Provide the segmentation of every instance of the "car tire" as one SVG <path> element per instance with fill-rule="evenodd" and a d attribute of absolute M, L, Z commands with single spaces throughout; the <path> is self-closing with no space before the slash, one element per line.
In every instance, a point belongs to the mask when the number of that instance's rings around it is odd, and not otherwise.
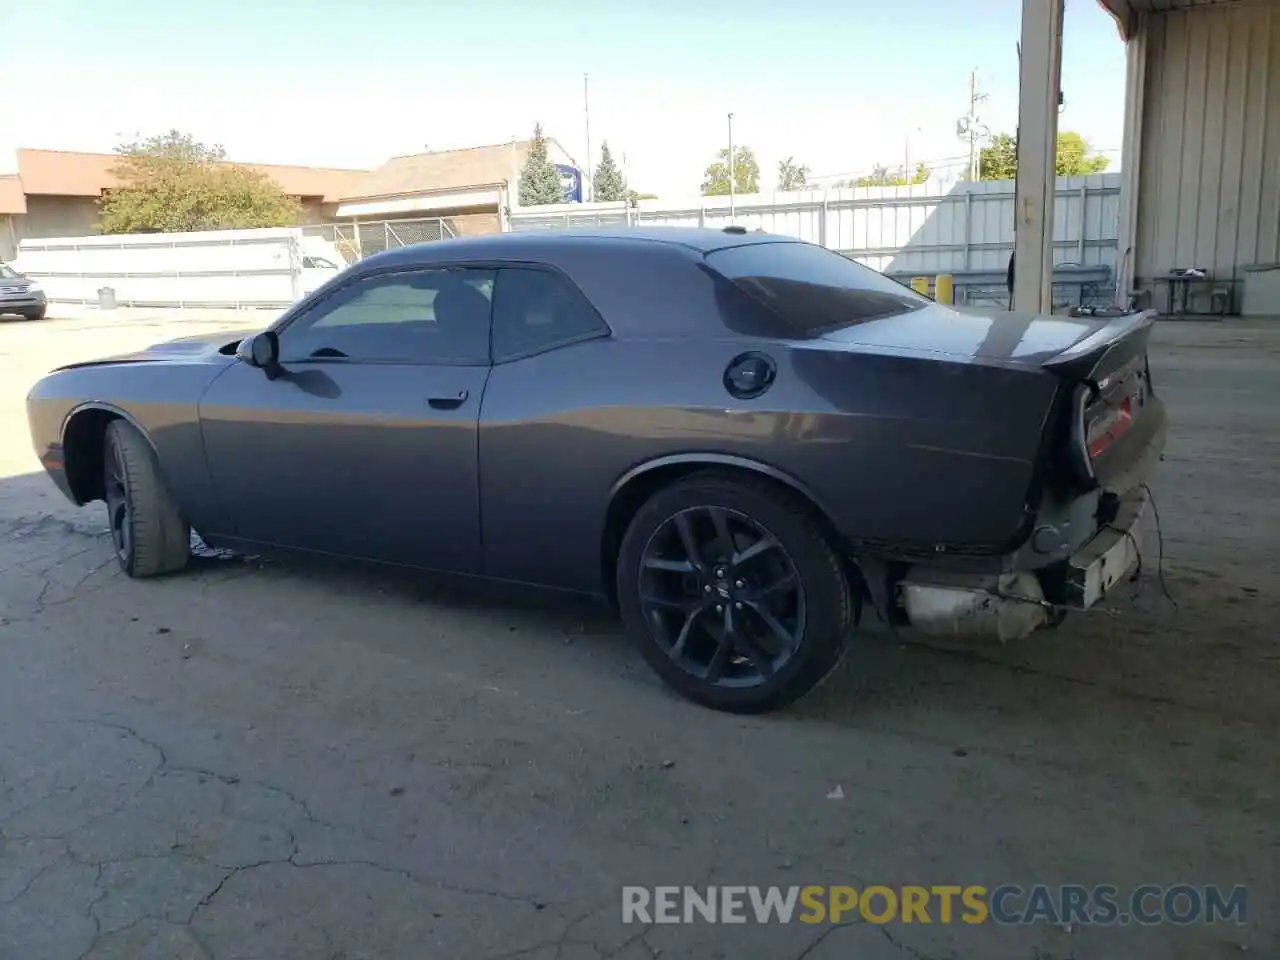
<path fill-rule="evenodd" d="M 617 595 L 625 626 L 648 663 L 669 686 L 693 701 L 718 710 L 739 713 L 760 713 L 788 706 L 823 682 L 840 662 L 855 622 L 855 597 L 847 574 L 812 506 L 774 482 L 712 470 L 693 474 L 657 491 L 636 513 L 622 541 L 617 564 Z M 769 584 L 780 584 L 793 579 L 798 589 L 785 597 Z M 728 635 L 731 651 L 715 671 Z M 687 536 L 699 542 L 695 552 L 688 549 Z M 687 559 L 699 552 L 700 564 Z"/>
<path fill-rule="evenodd" d="M 190 554 L 190 530 L 161 474 L 155 452 L 138 429 L 125 420 L 117 419 L 107 424 L 104 445 L 104 498 L 107 503 L 109 524 L 117 560 L 125 573 L 132 578 L 152 577 L 181 570 L 187 565 Z"/>
<path fill-rule="evenodd" d="M 41 310 L 28 312 L 24 313 L 23 316 L 29 321 L 37 322 L 45 319 L 47 313 L 47 309 L 39 309 Z"/>

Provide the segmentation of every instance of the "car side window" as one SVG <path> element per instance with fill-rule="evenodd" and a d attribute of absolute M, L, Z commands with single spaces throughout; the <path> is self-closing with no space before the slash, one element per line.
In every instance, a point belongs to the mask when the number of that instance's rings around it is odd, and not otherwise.
<path fill-rule="evenodd" d="M 356 279 L 336 290 L 283 330 L 280 338 L 282 363 L 311 359 L 343 359 L 370 362 L 470 365 L 488 363 L 493 271 L 472 269 L 432 269 L 397 272 Z"/>
<path fill-rule="evenodd" d="M 558 274 L 545 270 L 517 268 L 504 268 L 498 272 L 494 296 L 493 331 L 493 357 L 496 362 L 541 351 L 565 343 L 607 333 L 608 328 L 597 312 L 579 291 Z"/>

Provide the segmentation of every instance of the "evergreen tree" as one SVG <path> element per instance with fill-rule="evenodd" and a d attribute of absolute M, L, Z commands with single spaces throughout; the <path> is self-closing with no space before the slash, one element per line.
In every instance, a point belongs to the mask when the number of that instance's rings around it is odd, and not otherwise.
<path fill-rule="evenodd" d="M 601 155 L 601 160 L 594 173 L 593 180 L 593 193 L 595 201 L 618 201 L 626 198 L 626 190 L 621 171 L 615 162 L 606 141 L 602 144 Z"/>
<path fill-rule="evenodd" d="M 566 198 L 559 171 L 548 159 L 547 146 L 540 122 L 535 127 L 534 137 L 523 169 L 520 176 L 518 188 L 520 206 L 527 206 L 564 203 Z"/>

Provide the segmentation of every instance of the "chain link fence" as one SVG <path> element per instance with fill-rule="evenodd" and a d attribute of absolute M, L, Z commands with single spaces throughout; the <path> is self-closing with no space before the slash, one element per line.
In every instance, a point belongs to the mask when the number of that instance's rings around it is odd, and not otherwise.
<path fill-rule="evenodd" d="M 366 256 L 386 250 L 414 244 L 452 238 L 455 234 L 446 221 L 440 218 L 423 218 L 311 225 L 303 228 L 304 236 L 318 238 L 330 244 L 343 261 L 341 265 L 349 265 Z"/>

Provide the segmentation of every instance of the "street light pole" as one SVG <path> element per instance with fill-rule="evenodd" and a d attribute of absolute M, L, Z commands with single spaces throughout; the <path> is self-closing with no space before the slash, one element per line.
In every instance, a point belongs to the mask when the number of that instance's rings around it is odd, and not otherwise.
<path fill-rule="evenodd" d="M 733 136 L 733 114 L 731 111 L 728 115 L 728 172 L 730 205 L 729 210 L 731 222 L 735 217 L 735 196 L 736 192 Z"/>
<path fill-rule="evenodd" d="M 589 75 L 584 72 L 584 115 L 586 142 L 586 169 L 581 173 L 584 181 L 582 193 L 584 199 L 589 201 L 594 199 L 593 193 L 594 189 L 591 164 L 592 160 L 589 109 Z"/>

